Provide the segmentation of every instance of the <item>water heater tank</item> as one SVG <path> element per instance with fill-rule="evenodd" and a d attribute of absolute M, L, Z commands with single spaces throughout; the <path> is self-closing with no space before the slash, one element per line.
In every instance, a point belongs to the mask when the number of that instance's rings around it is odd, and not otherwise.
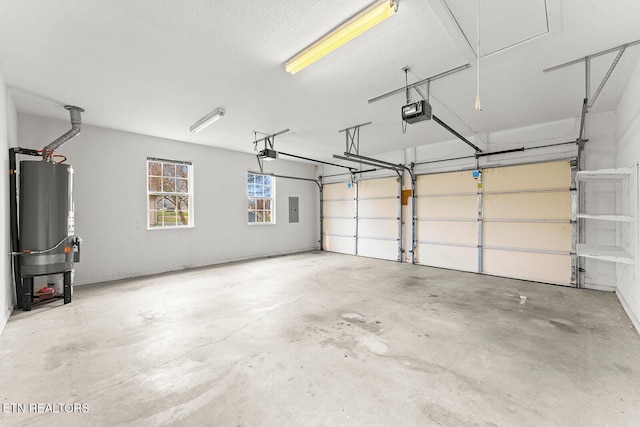
<path fill-rule="evenodd" d="M 67 272 L 73 269 L 72 235 L 74 235 L 74 224 L 72 195 L 73 181 L 73 169 L 71 165 L 60 164 L 44 161 L 21 161 L 20 166 L 20 193 L 19 220 L 20 252 L 20 270 L 22 276 L 35 276 Z"/>

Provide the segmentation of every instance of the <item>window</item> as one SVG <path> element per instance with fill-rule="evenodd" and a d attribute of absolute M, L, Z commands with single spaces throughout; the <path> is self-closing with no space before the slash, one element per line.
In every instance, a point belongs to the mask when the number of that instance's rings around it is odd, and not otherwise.
<path fill-rule="evenodd" d="M 248 171 L 247 176 L 248 213 L 248 224 L 275 224 L 275 178 L 271 176 L 252 173 Z"/>
<path fill-rule="evenodd" d="M 149 229 L 162 228 L 193 227 L 192 201 L 193 197 L 192 166 L 191 162 L 184 162 L 147 158 L 148 225 Z"/>

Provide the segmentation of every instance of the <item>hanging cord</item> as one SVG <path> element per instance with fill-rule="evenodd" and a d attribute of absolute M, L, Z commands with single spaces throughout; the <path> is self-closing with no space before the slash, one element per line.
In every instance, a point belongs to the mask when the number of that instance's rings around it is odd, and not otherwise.
<path fill-rule="evenodd" d="M 480 0 L 477 0 L 477 32 L 476 37 L 477 45 L 476 43 L 477 66 L 477 94 L 475 100 L 475 109 L 478 111 L 482 111 L 480 95 Z"/>

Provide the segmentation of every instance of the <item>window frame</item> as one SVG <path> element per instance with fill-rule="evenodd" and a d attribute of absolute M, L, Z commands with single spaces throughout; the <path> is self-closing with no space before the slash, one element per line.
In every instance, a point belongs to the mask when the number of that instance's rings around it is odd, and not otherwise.
<path fill-rule="evenodd" d="M 273 175 L 251 171 L 247 171 L 245 178 L 245 195 L 247 199 L 247 203 L 253 199 L 258 200 L 269 200 L 270 208 L 269 207 L 271 221 L 267 222 L 249 221 L 248 214 L 250 211 L 248 206 L 247 211 L 247 224 L 250 226 L 263 226 L 276 225 L 276 180 Z M 270 197 L 249 197 L 249 175 L 260 176 L 268 176 L 270 179 Z M 266 211 L 263 207 L 262 212 Z"/>
<path fill-rule="evenodd" d="M 150 157 L 146 158 L 146 184 L 147 201 L 146 218 L 146 230 L 160 230 L 183 229 L 195 228 L 194 207 L 194 162 Z M 151 205 L 150 198 L 155 195 L 165 195 L 186 196 L 188 201 L 188 209 L 186 210 L 188 217 L 188 224 L 184 225 L 176 223 L 176 225 L 160 225 L 152 226 L 150 222 L 150 216 L 153 211 L 157 212 L 157 209 L 151 209 Z M 187 183 L 188 191 L 184 192 L 174 191 L 175 192 L 153 191 L 150 190 L 150 178 L 155 177 L 164 178 L 164 164 L 171 164 L 175 166 L 188 166 L 188 170 Z M 161 163 L 163 171 L 162 176 L 150 175 L 150 165 L 152 162 Z"/>

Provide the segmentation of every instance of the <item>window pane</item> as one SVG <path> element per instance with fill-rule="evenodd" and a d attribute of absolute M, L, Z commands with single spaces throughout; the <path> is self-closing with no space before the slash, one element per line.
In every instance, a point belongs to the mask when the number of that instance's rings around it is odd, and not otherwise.
<path fill-rule="evenodd" d="M 188 210 L 189 204 L 189 200 L 187 196 L 175 196 L 175 200 L 176 208 L 179 210 Z"/>
<path fill-rule="evenodd" d="M 160 178 L 151 178 L 150 176 L 149 181 L 149 191 L 162 191 L 162 179 Z"/>
<path fill-rule="evenodd" d="M 152 206 L 157 210 L 162 210 L 163 208 L 163 197 L 161 196 L 152 196 L 153 200 L 154 198 Z"/>
<path fill-rule="evenodd" d="M 182 210 L 177 212 L 177 223 L 180 225 L 185 225 L 185 226 L 189 224 L 189 215 L 188 211 L 184 211 Z"/>
<path fill-rule="evenodd" d="M 265 201 L 264 207 L 265 209 L 270 210 L 271 208 L 271 200 L 269 199 L 265 199 L 264 203 Z"/>
<path fill-rule="evenodd" d="M 259 184 L 263 184 L 263 178 L 265 178 L 261 175 L 256 175 L 256 183 Z"/>
<path fill-rule="evenodd" d="M 149 162 L 148 165 L 149 170 L 148 172 L 149 176 L 162 176 L 162 167 L 161 163 L 157 162 Z"/>
<path fill-rule="evenodd" d="M 163 191 L 166 192 L 175 192 L 175 179 L 169 178 L 163 178 Z"/>
<path fill-rule="evenodd" d="M 175 177 L 175 170 L 176 168 L 174 164 L 166 163 L 164 163 L 163 166 L 163 176 L 170 177 Z"/>
<path fill-rule="evenodd" d="M 188 180 L 184 179 L 177 179 L 176 182 L 176 190 L 177 192 L 186 193 L 188 192 Z"/>
<path fill-rule="evenodd" d="M 155 210 L 150 210 L 149 213 L 149 226 L 151 226 L 152 227 L 157 225 L 157 211 Z"/>
<path fill-rule="evenodd" d="M 178 177 L 184 178 L 188 178 L 188 173 L 189 168 L 188 165 L 176 165 L 176 173 Z"/>
<path fill-rule="evenodd" d="M 174 197 L 168 196 L 164 196 L 163 202 L 163 206 L 165 210 L 175 210 L 176 206 Z"/>
<path fill-rule="evenodd" d="M 256 206 L 256 200 L 254 199 L 249 199 L 248 202 L 248 209 L 251 210 L 255 210 Z"/>
<path fill-rule="evenodd" d="M 272 212 L 269 211 L 265 212 L 265 222 L 271 222 L 271 213 Z"/>
<path fill-rule="evenodd" d="M 261 210 L 264 209 L 264 200 L 260 199 L 258 199 L 257 202 L 257 209 Z"/>
<path fill-rule="evenodd" d="M 249 223 L 253 223 L 256 222 L 256 216 L 255 212 L 249 211 L 248 214 L 248 221 Z"/>
<path fill-rule="evenodd" d="M 260 211 L 258 211 L 257 214 L 257 222 L 264 222 L 264 212 Z"/>
<path fill-rule="evenodd" d="M 251 184 L 255 183 L 255 175 L 250 173 L 247 173 L 247 181 L 250 185 Z"/>
<path fill-rule="evenodd" d="M 263 193 L 263 197 L 271 197 L 271 187 L 269 186 L 265 186 L 264 189 Z"/>
<path fill-rule="evenodd" d="M 270 187 L 271 183 L 271 176 L 264 176 L 263 179 L 263 181 L 265 185 L 269 185 Z"/>

